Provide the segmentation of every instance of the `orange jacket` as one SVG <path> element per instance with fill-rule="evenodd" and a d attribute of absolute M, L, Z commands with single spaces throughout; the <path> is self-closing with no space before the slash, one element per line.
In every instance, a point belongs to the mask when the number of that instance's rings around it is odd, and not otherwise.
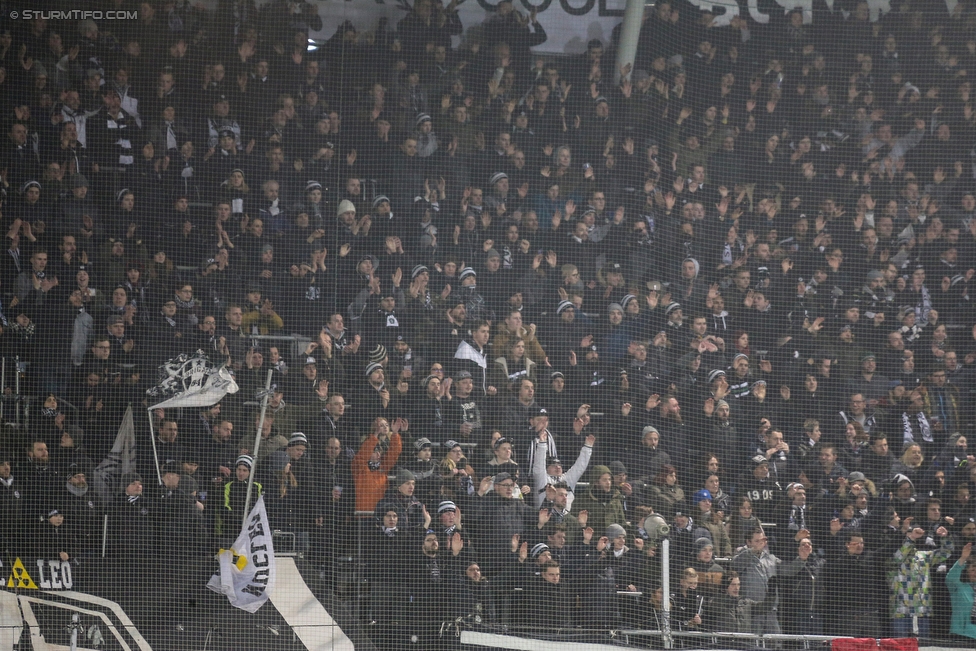
<path fill-rule="evenodd" d="M 385 494 L 388 482 L 388 474 L 395 465 L 402 451 L 402 441 L 400 435 L 394 432 L 390 437 L 390 445 L 386 452 L 382 455 L 379 469 L 375 471 L 369 469 L 368 462 L 376 446 L 379 442 L 375 435 L 371 435 L 366 438 L 351 463 L 351 467 L 356 489 L 356 511 L 373 511 L 379 501 Z"/>

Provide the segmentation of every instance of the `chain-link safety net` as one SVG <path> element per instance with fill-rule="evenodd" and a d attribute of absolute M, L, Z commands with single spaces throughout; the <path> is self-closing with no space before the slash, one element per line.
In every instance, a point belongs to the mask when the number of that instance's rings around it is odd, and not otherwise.
<path fill-rule="evenodd" d="M 0 394 L 0 650 L 220 651 L 688 648 L 973 648 L 976 520 L 976 392 L 976 97 L 976 4 L 969 0 L 663 0 L 644 6 L 621 0 L 34 0 L 0 0 Z"/>

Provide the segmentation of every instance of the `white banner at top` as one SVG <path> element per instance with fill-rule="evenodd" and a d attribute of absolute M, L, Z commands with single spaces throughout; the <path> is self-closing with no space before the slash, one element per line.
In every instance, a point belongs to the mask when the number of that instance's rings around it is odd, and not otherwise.
<path fill-rule="evenodd" d="M 548 35 L 548 41 L 532 49 L 540 53 L 577 54 L 585 51 L 587 41 L 597 38 L 609 46 L 613 29 L 623 18 L 626 0 L 514 0 L 516 9 L 526 14 L 535 6 L 538 11 L 538 19 Z M 320 39 L 328 39 L 333 35 L 339 25 L 348 20 L 360 31 L 374 30 L 381 16 L 387 18 L 390 28 L 394 28 L 407 14 L 403 8 L 410 0 L 401 5 L 395 0 L 326 0 L 319 3 L 319 13 L 323 21 L 323 29 L 311 36 Z M 768 23 L 769 15 L 760 12 L 758 0 L 689 0 L 695 7 L 716 14 L 716 26 L 725 26 L 737 15 L 747 16 L 757 23 Z M 499 0 L 466 0 L 457 8 L 465 31 L 480 25 L 492 15 Z M 813 0 L 775 0 L 783 9 L 784 13 L 798 8 L 804 11 L 805 22 L 811 22 Z M 867 0 L 872 22 L 891 11 L 891 0 Z M 948 12 L 952 11 L 959 0 L 944 0 Z M 654 11 L 653 6 L 647 6 L 646 12 Z M 833 7 L 833 0 L 827 0 L 827 5 Z"/>
<path fill-rule="evenodd" d="M 516 9 L 527 15 L 533 6 L 538 7 L 538 19 L 548 35 L 548 41 L 532 50 L 543 53 L 577 54 L 585 51 L 587 41 L 596 38 L 609 45 L 613 28 L 618 24 L 623 16 L 626 0 L 515 0 Z M 329 39 L 344 21 L 348 20 L 360 31 L 374 30 L 381 16 L 387 18 L 391 30 L 408 14 L 395 0 L 328 0 L 319 4 L 319 13 L 323 22 L 323 30 L 310 36 L 320 39 Z M 498 0 L 466 0 L 457 8 L 465 31 L 480 25 L 493 15 Z"/>

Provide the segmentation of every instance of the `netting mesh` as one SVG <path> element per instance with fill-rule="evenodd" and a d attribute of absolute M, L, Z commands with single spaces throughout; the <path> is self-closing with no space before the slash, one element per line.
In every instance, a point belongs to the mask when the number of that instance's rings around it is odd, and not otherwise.
<path fill-rule="evenodd" d="M 830 638 L 913 638 L 966 648 L 976 636 L 971 547 L 976 538 L 974 426 L 976 315 L 969 292 L 976 266 L 976 163 L 971 75 L 976 72 L 976 12 L 971 2 L 696 3 L 674 0 L 645 7 L 637 41 L 622 35 L 623 2 L 371 2 L 108 0 L 98 3 L 0 2 L 0 92 L 2 207 L 0 378 L 0 649 L 543 648 L 557 644 L 701 648 L 831 645 Z"/>

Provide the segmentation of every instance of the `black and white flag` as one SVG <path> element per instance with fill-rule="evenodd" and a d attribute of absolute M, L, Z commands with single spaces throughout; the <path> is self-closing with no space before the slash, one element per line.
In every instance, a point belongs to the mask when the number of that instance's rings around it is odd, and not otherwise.
<path fill-rule="evenodd" d="M 149 409 L 165 408 L 204 407 L 216 404 L 226 395 L 236 393 L 239 388 L 226 365 L 215 366 L 202 351 L 198 350 L 194 355 L 182 354 L 160 366 L 160 379 L 157 385 L 146 392 L 151 397 L 159 401 Z"/>
<path fill-rule="evenodd" d="M 257 611 L 269 599 L 275 580 L 276 571 L 271 529 L 268 522 L 263 496 L 261 496 L 251 511 L 238 538 L 231 549 L 220 549 L 218 556 L 220 567 L 219 573 L 213 575 L 207 585 L 210 590 L 227 596 L 233 606 L 252 613 Z"/>

